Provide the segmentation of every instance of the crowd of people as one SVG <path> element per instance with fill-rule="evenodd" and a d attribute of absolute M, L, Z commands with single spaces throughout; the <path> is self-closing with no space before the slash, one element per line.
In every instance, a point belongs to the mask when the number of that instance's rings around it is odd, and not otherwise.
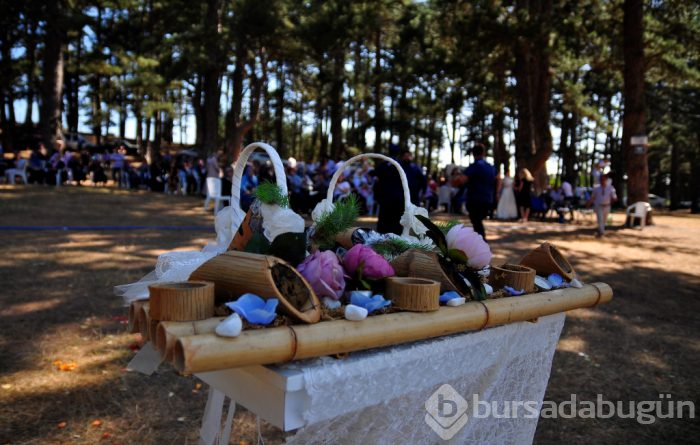
<path fill-rule="evenodd" d="M 472 151 L 474 162 L 466 168 L 451 165 L 439 171 L 430 172 L 414 163 L 410 150 L 401 150 L 395 145 L 389 146 L 389 155 L 399 163 L 406 176 L 412 202 L 434 212 L 444 205 L 446 211 L 459 214 L 467 212 L 476 231 L 485 237 L 483 219 L 517 220 L 526 224 L 531 217 L 544 218 L 551 209 L 563 223 L 567 216 L 573 221 L 574 210 L 586 204 L 594 204 L 599 218 L 607 218 L 610 204 L 617 198 L 601 163 L 596 170 L 595 180 L 603 186 L 602 190 L 575 187 L 565 179 L 556 187 L 549 187 L 535 196 L 533 175 L 525 168 L 520 168 L 514 179 L 507 168 L 502 174 L 486 161 L 486 151 L 484 145 L 476 144 Z M 110 180 L 116 186 L 129 189 L 144 189 L 172 194 L 208 196 L 206 178 L 220 178 L 220 195 L 231 196 L 234 166 L 226 163 L 222 150 L 205 158 L 190 150 L 183 150 L 174 155 L 164 154 L 150 164 L 141 156 L 128 155 L 124 144 L 104 153 L 93 153 L 60 147 L 51 154 L 41 142 L 36 147 L 1 158 L 0 176 L 11 182 L 18 178 L 26 182 L 53 185 L 69 182 L 79 185 L 86 183 L 105 184 Z M 339 178 L 333 193 L 336 200 L 354 194 L 357 198 L 363 214 L 378 215 L 378 231 L 401 233 L 400 218 L 403 208 L 404 194 L 399 175 L 395 168 L 387 163 L 374 164 L 367 160 L 360 164 L 345 166 L 343 162 L 324 158 L 316 162 L 304 162 L 289 158 L 284 164 L 291 206 L 297 213 L 308 214 L 327 193 L 333 174 L 340 170 Z M 255 190 L 260 183 L 275 180 L 274 168 L 264 156 L 248 162 L 241 177 L 240 204 L 245 211 L 253 201 Z M 604 223 L 599 229 L 599 235 L 604 234 Z"/>

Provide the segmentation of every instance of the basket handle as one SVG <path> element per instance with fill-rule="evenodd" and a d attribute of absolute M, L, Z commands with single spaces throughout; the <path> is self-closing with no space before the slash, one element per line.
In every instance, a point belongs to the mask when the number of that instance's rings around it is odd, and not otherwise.
<path fill-rule="evenodd" d="M 410 199 L 410 190 L 408 184 L 407 178 L 403 169 L 397 161 L 385 155 L 374 153 L 364 153 L 353 157 L 346 161 L 333 175 L 329 184 L 326 198 L 317 204 L 312 213 L 312 218 L 314 222 L 318 222 L 324 213 L 333 211 L 334 207 L 333 200 L 333 195 L 337 182 L 345 168 L 355 162 L 369 158 L 373 158 L 387 161 L 397 169 L 401 180 L 403 190 L 405 210 L 400 222 L 403 228 L 402 236 L 409 236 L 411 230 L 418 234 L 424 234 L 427 230 L 424 225 L 415 218 L 415 215 L 421 215 L 428 217 L 427 209 L 413 205 Z"/>
<path fill-rule="evenodd" d="M 261 142 L 254 142 L 245 147 L 241 152 L 239 158 L 236 163 L 232 183 L 232 199 L 231 206 L 234 212 L 233 219 L 233 224 L 236 231 L 245 217 L 245 213 L 240 206 L 240 201 L 242 176 L 246 166 L 248 158 L 257 149 L 261 149 L 269 155 L 274 169 L 276 181 L 277 184 L 285 195 L 288 193 L 285 170 L 280 157 L 276 150 L 268 144 Z"/>

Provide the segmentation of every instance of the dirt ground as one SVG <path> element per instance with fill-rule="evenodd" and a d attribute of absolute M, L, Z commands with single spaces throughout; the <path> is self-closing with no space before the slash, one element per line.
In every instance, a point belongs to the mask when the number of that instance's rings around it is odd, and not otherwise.
<path fill-rule="evenodd" d="M 194 377 L 179 377 L 170 366 L 163 366 L 151 378 L 124 371 L 139 344 L 139 336 L 125 333 L 125 309 L 112 294 L 112 285 L 135 281 L 153 268 L 157 254 L 172 250 L 200 249 L 213 235 L 212 211 L 204 212 L 198 199 L 97 188 L 21 186 L 0 186 L 0 413 L 0 444 L 89 443 L 122 444 L 169 444 L 196 443 L 207 392 Z M 671 394 L 672 400 L 700 402 L 700 300 L 700 218 L 688 215 L 656 215 L 656 225 L 642 231 L 614 228 L 604 240 L 594 238 L 592 222 L 565 225 L 536 222 L 528 224 L 487 222 L 487 229 L 497 261 L 516 259 L 545 240 L 554 242 L 566 253 L 584 282 L 601 281 L 612 285 L 616 295 L 611 304 L 570 312 L 554 360 L 546 400 L 563 401 L 576 394 L 578 400 L 595 400 L 597 394 L 610 401 L 657 401 L 660 394 Z M 647 426 L 630 419 L 541 419 L 534 441 L 539 444 L 629 443 L 634 442 L 699 443 L 700 421 L 686 419 L 660 419 Z M 241 408 L 236 416 L 232 444 L 257 442 L 255 416 Z M 263 422 L 261 431 L 267 443 L 281 443 L 284 434 Z M 54 230 L 27 230 L 37 226 L 59 226 Z M 60 230 L 60 226 L 81 226 L 87 230 Z M 614 225 L 621 225 L 625 215 L 614 214 Z M 103 226 L 132 226 L 129 230 L 111 230 Z M 7 230 L 12 226 L 22 226 L 26 230 Z M 169 226 L 146 229 L 133 226 Z"/>

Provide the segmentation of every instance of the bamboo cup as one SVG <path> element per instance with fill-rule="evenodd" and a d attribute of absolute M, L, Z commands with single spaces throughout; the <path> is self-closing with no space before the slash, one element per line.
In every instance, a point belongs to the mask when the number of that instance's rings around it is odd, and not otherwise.
<path fill-rule="evenodd" d="M 184 373 L 197 373 L 244 366 L 269 364 L 386 346 L 403 343 L 526 320 L 584 307 L 589 307 L 610 301 L 613 294 L 612 289 L 605 283 L 595 283 L 579 289 L 575 288 L 560 289 L 522 296 L 467 303 L 458 307 L 441 307 L 438 311 L 423 313 L 403 312 L 370 317 L 360 322 L 337 320 L 308 325 L 290 326 L 244 331 L 238 338 L 222 338 L 214 334 L 194 335 L 178 338 L 173 351 L 173 363 L 177 370 Z"/>
<path fill-rule="evenodd" d="M 447 274 L 441 265 L 437 254 L 433 252 L 427 252 L 417 249 L 410 249 L 391 262 L 395 270 L 397 276 L 407 276 L 415 278 L 422 278 L 440 282 L 440 292 L 454 291 L 458 292 L 461 296 L 466 297 L 465 292 L 465 285 L 458 284 L 453 282 L 451 277 Z"/>
<path fill-rule="evenodd" d="M 559 250 L 552 244 L 545 242 L 524 257 L 520 262 L 521 265 L 529 267 L 535 270 L 537 274 L 544 276 L 554 273 L 561 275 L 565 280 L 569 281 L 575 277 L 575 271 L 573 267 Z"/>
<path fill-rule="evenodd" d="M 143 340 L 147 341 L 155 337 L 155 332 L 158 322 L 157 320 L 153 320 L 150 316 L 149 303 L 146 303 L 141 306 L 138 319 L 139 331 Z"/>
<path fill-rule="evenodd" d="M 439 310 L 440 283 L 436 281 L 420 278 L 398 277 L 386 278 L 386 297 L 391 300 L 394 306 L 407 311 L 422 312 L 434 311 Z"/>
<path fill-rule="evenodd" d="M 307 323 L 319 322 L 321 314 L 320 303 L 316 295 L 304 277 L 293 267 L 284 261 L 276 257 L 236 251 L 228 251 L 209 260 L 193 272 L 189 277 L 189 281 L 209 281 L 214 283 L 216 302 L 223 302 L 231 301 L 246 293 L 253 293 L 265 299 L 276 298 L 280 300 L 280 308 L 289 315 L 298 320 Z M 290 289 L 301 291 L 302 295 L 293 295 L 289 293 Z"/>
<path fill-rule="evenodd" d="M 206 319 L 214 316 L 214 284 L 210 282 L 198 281 L 191 281 L 187 282 L 167 283 L 159 283 L 148 286 L 150 301 L 149 315 L 152 319 L 160 321 L 186 321 Z"/>
<path fill-rule="evenodd" d="M 492 266 L 489 277 L 489 281 L 495 290 L 500 290 L 505 286 L 509 286 L 517 290 L 523 289 L 527 293 L 531 293 L 535 291 L 535 284 L 534 282 L 536 274 L 534 269 L 525 266 L 512 264 L 504 264 L 501 266 Z"/>

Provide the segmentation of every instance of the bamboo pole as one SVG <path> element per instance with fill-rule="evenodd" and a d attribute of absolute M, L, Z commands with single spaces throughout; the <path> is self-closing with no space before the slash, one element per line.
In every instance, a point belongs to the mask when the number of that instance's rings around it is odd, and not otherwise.
<path fill-rule="evenodd" d="M 172 352 L 176 342 L 177 338 L 193 335 L 208 334 L 214 333 L 216 326 L 226 317 L 215 317 L 209 319 L 185 322 L 167 321 L 163 321 L 158 324 L 154 344 L 164 360 L 169 361 L 172 359 Z"/>
<path fill-rule="evenodd" d="M 262 365 L 348 352 L 403 343 L 526 320 L 579 308 L 592 306 L 610 301 L 613 293 L 609 285 L 601 282 L 578 288 L 561 289 L 522 296 L 473 302 L 457 307 L 441 307 L 438 311 L 422 313 L 403 312 L 370 317 L 361 322 L 339 320 L 307 325 L 288 326 L 249 331 L 244 331 L 238 338 L 224 338 L 211 334 L 186 336 L 178 339 L 173 350 L 173 362 L 178 372 L 195 373 L 252 365 Z"/>

